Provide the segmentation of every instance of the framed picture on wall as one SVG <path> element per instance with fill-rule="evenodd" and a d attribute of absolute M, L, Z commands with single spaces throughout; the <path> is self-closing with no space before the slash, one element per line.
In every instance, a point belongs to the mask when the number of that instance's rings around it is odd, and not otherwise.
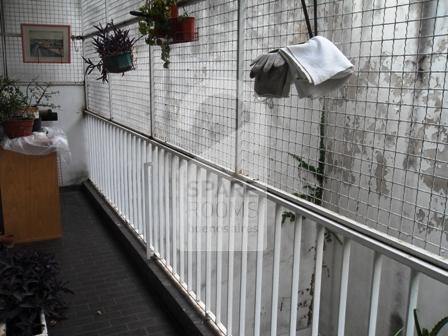
<path fill-rule="evenodd" d="M 22 34 L 22 40 L 23 62 L 26 63 L 71 63 L 71 43 L 70 26 L 66 25 L 53 25 L 31 24 L 21 24 Z"/>

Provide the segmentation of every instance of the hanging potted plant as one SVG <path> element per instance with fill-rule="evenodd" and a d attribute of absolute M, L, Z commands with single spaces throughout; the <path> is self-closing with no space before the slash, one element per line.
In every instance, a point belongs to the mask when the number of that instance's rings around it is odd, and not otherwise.
<path fill-rule="evenodd" d="M 4 77 L 0 77 L 0 122 L 2 123 L 5 133 L 9 138 L 13 138 L 31 135 L 34 121 L 38 109 L 34 106 L 28 105 L 27 98 L 25 95 L 20 89 L 15 81 Z"/>
<path fill-rule="evenodd" d="M 73 294 L 59 278 L 60 268 L 52 255 L 26 250 L 12 251 L 0 246 L 0 323 L 0 330 L 6 331 L 6 336 L 15 335 L 47 335 L 45 317 L 50 325 L 65 318 L 65 313 L 67 306 L 63 296 L 68 293 Z"/>
<path fill-rule="evenodd" d="M 188 42 L 196 40 L 195 23 L 195 18 L 185 15 L 178 16 L 177 0 L 149 0 L 137 11 L 131 11 L 132 15 L 140 17 L 139 22 L 139 32 L 147 38 L 145 40 L 148 45 L 156 45 L 161 47 L 161 58 L 164 63 L 164 68 L 168 68 L 170 63 L 169 59 L 171 49 L 170 44 L 175 43 Z"/>
<path fill-rule="evenodd" d="M 87 63 L 86 74 L 91 74 L 96 68 L 101 73 L 101 77 L 97 78 L 104 82 L 108 82 L 108 73 L 123 73 L 134 69 L 134 61 L 132 49 L 137 41 L 136 39 L 129 36 L 129 30 L 121 29 L 117 27 L 111 22 L 104 27 L 102 25 L 96 26 L 97 34 L 93 39 L 93 45 L 100 57 L 99 63 L 95 63 L 90 59 L 82 58 Z"/>

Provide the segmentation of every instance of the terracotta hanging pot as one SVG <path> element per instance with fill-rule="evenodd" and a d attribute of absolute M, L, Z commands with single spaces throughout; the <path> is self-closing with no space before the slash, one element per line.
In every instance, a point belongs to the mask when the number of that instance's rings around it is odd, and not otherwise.
<path fill-rule="evenodd" d="M 196 40 L 196 34 L 195 17 L 179 17 L 175 19 L 173 18 L 169 20 L 172 26 L 172 32 L 173 43 L 182 43 L 191 42 Z"/>

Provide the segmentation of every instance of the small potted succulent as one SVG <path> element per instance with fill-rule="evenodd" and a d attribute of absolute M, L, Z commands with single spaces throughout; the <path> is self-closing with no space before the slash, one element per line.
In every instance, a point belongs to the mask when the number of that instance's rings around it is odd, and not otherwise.
<path fill-rule="evenodd" d="M 161 47 L 161 58 L 164 63 L 164 67 L 168 68 L 170 63 L 169 59 L 171 49 L 169 44 L 176 43 L 190 42 L 196 40 L 195 21 L 195 17 L 190 17 L 186 14 L 178 16 L 177 0 L 149 0 L 137 11 L 132 11 L 131 14 L 139 17 L 139 30 L 142 35 L 146 36 L 145 40 L 148 45 L 156 45 Z"/>
<path fill-rule="evenodd" d="M 60 271 L 59 266 L 52 255 L 42 253 L 31 250 L 22 250 L 14 251 L 0 246 L 0 330 L 6 331 L 6 336 L 12 335 L 17 336 L 46 335 L 46 320 L 50 326 L 65 318 L 65 313 L 67 305 L 64 299 L 65 294 L 73 294 L 59 278 Z"/>
<path fill-rule="evenodd" d="M 137 40 L 137 39 L 130 37 L 129 30 L 117 28 L 112 21 L 103 27 L 102 25 L 96 26 L 97 34 L 93 39 L 93 45 L 100 57 L 100 61 L 96 64 L 90 59 L 82 58 L 87 63 L 86 74 L 90 74 L 93 70 L 98 69 L 102 76 L 98 78 L 104 82 L 108 82 L 108 73 L 123 73 L 134 69 L 134 60 L 132 50 Z"/>
<path fill-rule="evenodd" d="M 20 89 L 15 81 L 5 77 L 0 77 L 0 121 L 4 128 L 5 133 L 9 138 L 13 138 L 31 135 L 36 112 L 38 111 L 37 108 L 28 104 L 27 97 Z"/>

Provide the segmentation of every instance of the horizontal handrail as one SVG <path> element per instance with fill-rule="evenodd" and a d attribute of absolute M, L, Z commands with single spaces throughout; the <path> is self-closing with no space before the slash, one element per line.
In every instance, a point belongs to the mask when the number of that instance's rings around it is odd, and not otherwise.
<path fill-rule="evenodd" d="M 326 209 L 267 185 L 226 169 L 199 157 L 186 152 L 174 146 L 131 129 L 126 126 L 87 110 L 84 112 L 93 117 L 100 119 L 151 143 L 179 157 L 190 161 L 200 167 L 221 177 L 229 179 L 234 183 L 240 184 L 258 194 L 266 197 L 270 200 L 294 211 L 303 216 L 312 220 L 333 232 L 338 233 L 358 243 L 427 275 L 443 283 L 448 284 L 448 262 L 441 257 L 435 255 L 423 249 L 385 234 Z"/>

